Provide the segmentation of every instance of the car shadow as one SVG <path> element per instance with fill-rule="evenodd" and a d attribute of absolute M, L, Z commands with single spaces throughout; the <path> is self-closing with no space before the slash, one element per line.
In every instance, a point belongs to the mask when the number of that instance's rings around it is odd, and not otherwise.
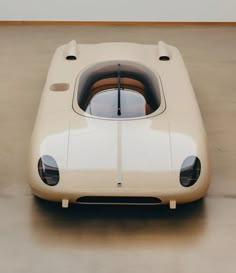
<path fill-rule="evenodd" d="M 80 246 L 112 244 L 127 245 L 131 246 L 132 244 L 136 245 L 169 245 L 173 247 L 179 243 L 184 244 L 193 244 L 203 234 L 206 225 L 205 204 L 205 200 L 200 200 L 193 203 L 178 206 L 176 210 L 171 210 L 166 206 L 119 206 L 111 205 L 107 206 L 99 205 L 73 205 L 66 209 L 62 209 L 59 204 L 49 202 L 34 198 L 32 203 L 31 214 L 31 228 L 33 240 L 50 247 L 71 245 Z"/>

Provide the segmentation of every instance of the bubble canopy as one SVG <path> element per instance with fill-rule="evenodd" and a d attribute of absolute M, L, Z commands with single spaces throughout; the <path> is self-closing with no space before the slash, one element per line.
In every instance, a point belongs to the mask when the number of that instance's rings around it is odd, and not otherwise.
<path fill-rule="evenodd" d="M 155 113 L 158 109 L 163 108 L 164 101 L 162 97 L 160 83 L 155 73 L 141 64 L 126 62 L 109 62 L 107 63 L 97 64 L 83 71 L 78 79 L 76 90 L 77 94 L 77 99 L 76 104 L 80 109 L 79 113 L 93 117 L 117 119 L 140 118 Z"/>

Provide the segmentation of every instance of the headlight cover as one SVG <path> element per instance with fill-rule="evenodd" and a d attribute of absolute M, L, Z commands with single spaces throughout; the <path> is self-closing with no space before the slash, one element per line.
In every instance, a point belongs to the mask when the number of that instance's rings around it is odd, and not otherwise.
<path fill-rule="evenodd" d="M 55 159 L 52 156 L 48 155 L 44 155 L 39 159 L 38 164 L 38 172 L 40 177 L 43 182 L 49 186 L 54 186 L 58 184 L 60 178 L 58 166 Z"/>
<path fill-rule="evenodd" d="M 185 187 L 189 187 L 195 184 L 197 181 L 200 175 L 201 171 L 201 163 L 199 158 L 195 156 L 189 156 L 183 161 L 180 172 L 180 184 Z"/>

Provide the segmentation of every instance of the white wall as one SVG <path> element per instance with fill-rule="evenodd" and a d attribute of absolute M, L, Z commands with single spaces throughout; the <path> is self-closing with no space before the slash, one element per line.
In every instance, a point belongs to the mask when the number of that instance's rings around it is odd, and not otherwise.
<path fill-rule="evenodd" d="M 236 0 L 0 0 L 0 20 L 68 20 L 89 21 L 93 20 L 112 21 L 169 21 L 236 21 Z"/>

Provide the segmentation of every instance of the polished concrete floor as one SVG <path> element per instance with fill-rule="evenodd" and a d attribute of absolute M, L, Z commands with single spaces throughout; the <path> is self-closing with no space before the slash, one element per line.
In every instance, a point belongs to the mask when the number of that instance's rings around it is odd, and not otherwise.
<path fill-rule="evenodd" d="M 110 26 L 0 26 L 0 174 L 0 273 L 82 272 L 87 273 L 142 273 L 146 272 L 179 273 L 236 273 L 236 108 L 236 27 L 152 26 Z M 73 207 L 66 211 L 56 205 L 43 202 L 33 198 L 28 185 L 27 176 L 27 156 L 30 137 L 51 57 L 56 47 L 72 39 L 76 39 L 79 43 L 90 43 L 112 41 L 122 41 L 146 43 L 155 43 L 159 40 L 163 40 L 178 47 L 184 56 L 196 93 L 205 123 L 209 139 L 212 164 L 212 182 L 206 198 L 202 201 L 180 207 L 174 212 L 165 207 Z"/>

